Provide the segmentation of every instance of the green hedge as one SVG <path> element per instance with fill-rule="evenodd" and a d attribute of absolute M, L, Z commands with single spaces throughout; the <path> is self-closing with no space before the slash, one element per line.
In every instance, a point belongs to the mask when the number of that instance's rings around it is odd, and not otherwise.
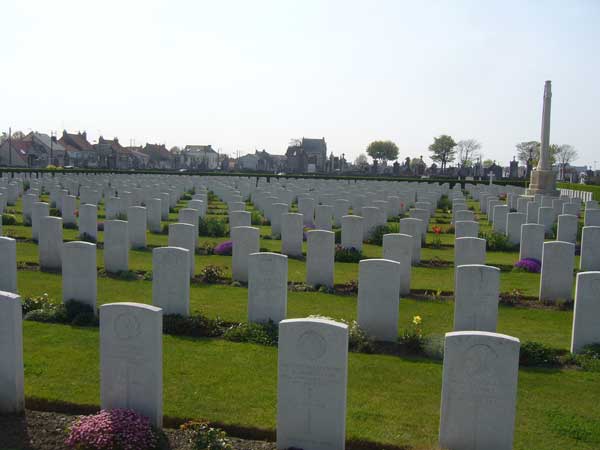
<path fill-rule="evenodd" d="M 600 201 L 600 186 L 592 185 L 579 184 L 569 183 L 558 183 L 558 187 L 562 189 L 568 189 L 580 191 L 591 192 L 593 193 L 593 199 L 599 201 Z"/>

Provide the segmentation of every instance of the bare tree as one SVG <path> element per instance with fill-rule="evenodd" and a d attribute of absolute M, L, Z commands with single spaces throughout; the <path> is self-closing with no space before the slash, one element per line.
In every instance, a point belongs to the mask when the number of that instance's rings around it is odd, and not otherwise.
<path fill-rule="evenodd" d="M 356 159 L 355 158 L 354 164 L 359 170 L 363 171 L 367 169 L 369 165 L 367 157 L 364 153 L 360 153 Z"/>
<path fill-rule="evenodd" d="M 473 139 L 460 140 L 456 145 L 456 149 L 460 166 L 463 167 L 470 167 L 473 163 L 480 155 L 479 151 L 481 148 L 481 144 L 477 140 Z"/>
<path fill-rule="evenodd" d="M 559 175 L 560 179 L 564 179 L 565 170 L 570 163 L 574 161 L 578 158 L 578 153 L 576 149 L 572 146 L 568 144 L 564 144 L 560 145 L 555 146 L 554 156 L 559 166 Z"/>

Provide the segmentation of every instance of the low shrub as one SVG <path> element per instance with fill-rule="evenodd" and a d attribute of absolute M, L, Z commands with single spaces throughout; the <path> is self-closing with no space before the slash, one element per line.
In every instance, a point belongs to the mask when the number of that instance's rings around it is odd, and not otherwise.
<path fill-rule="evenodd" d="M 262 225 L 263 219 L 263 217 L 258 210 L 253 210 L 251 213 L 251 224 L 259 226 Z"/>
<path fill-rule="evenodd" d="M 42 294 L 44 295 L 33 297 L 26 297 L 22 299 L 22 311 L 24 316 L 31 311 L 38 310 L 47 309 L 51 309 L 57 306 L 59 304 L 55 300 L 49 297 L 47 293 Z"/>
<path fill-rule="evenodd" d="M 245 342 L 271 346 L 276 346 L 278 342 L 278 327 L 272 320 L 264 324 L 252 323 L 242 323 L 234 325 L 229 328 L 224 332 L 223 337 L 224 339 L 235 342 Z"/>
<path fill-rule="evenodd" d="M 335 321 L 343 323 L 348 326 L 348 347 L 349 351 L 363 353 L 371 353 L 375 350 L 374 342 L 359 325 L 357 321 L 354 320 L 350 321 L 343 319 L 337 320 L 326 316 L 312 315 L 308 317 L 310 318 L 323 319 Z"/>
<path fill-rule="evenodd" d="M 342 230 L 340 229 L 335 229 L 334 232 L 334 240 L 335 244 L 341 244 Z"/>
<path fill-rule="evenodd" d="M 226 237 L 228 233 L 227 226 L 224 221 L 211 218 L 199 218 L 199 236 L 218 237 Z"/>
<path fill-rule="evenodd" d="M 17 220 L 15 216 L 11 214 L 2 214 L 2 225 L 15 225 L 17 224 Z"/>
<path fill-rule="evenodd" d="M 85 242 L 94 243 L 94 245 L 97 241 L 97 239 L 87 233 L 82 233 L 84 234 L 80 235 L 80 240 Z"/>
<path fill-rule="evenodd" d="M 68 436 L 65 443 L 69 448 L 77 450 L 149 450 L 155 448 L 157 443 L 157 436 L 153 430 L 149 419 L 132 410 L 126 409 L 114 409 L 110 410 L 102 410 L 96 414 L 80 417 L 73 423 L 68 431 Z"/>
<path fill-rule="evenodd" d="M 519 357 L 520 365 L 527 366 L 559 366 L 560 362 L 561 350 L 555 349 L 541 343 L 528 341 L 526 341 L 521 344 Z"/>
<path fill-rule="evenodd" d="M 539 260 L 532 258 L 524 258 L 517 262 L 514 266 L 516 270 L 532 273 L 541 273 L 541 263 Z"/>
<path fill-rule="evenodd" d="M 426 339 L 423 334 L 422 325 L 422 318 L 418 315 L 413 317 L 412 323 L 411 327 L 404 330 L 398 339 L 398 344 L 409 353 L 418 354 L 423 353 L 426 343 Z"/>
<path fill-rule="evenodd" d="M 337 262 L 358 263 L 362 258 L 362 252 L 353 247 L 349 248 L 345 248 L 338 244 L 335 248 L 335 261 Z"/>
<path fill-rule="evenodd" d="M 223 327 L 222 322 L 218 319 L 211 319 L 201 314 L 195 314 L 190 316 L 172 315 L 165 315 L 163 318 L 163 334 L 198 337 L 215 337 L 223 335 Z"/>
<path fill-rule="evenodd" d="M 49 216 L 56 217 L 61 217 L 61 213 L 59 209 L 55 207 L 53 207 L 49 209 Z"/>
<path fill-rule="evenodd" d="M 486 239 L 486 248 L 488 251 L 492 251 L 509 252 L 514 251 L 518 248 L 514 244 L 510 243 L 507 236 L 501 233 L 493 232 L 493 231 L 488 233 L 484 232 L 480 232 L 479 235 L 480 238 Z"/>
<path fill-rule="evenodd" d="M 73 222 L 69 223 L 63 223 L 63 228 L 65 229 L 69 229 L 73 230 L 78 229 L 78 225 L 76 223 L 72 223 Z"/>
<path fill-rule="evenodd" d="M 181 198 L 181 200 L 186 201 L 192 200 L 192 195 L 191 195 L 187 193 L 185 193 Z"/>
<path fill-rule="evenodd" d="M 125 213 L 121 212 L 115 215 L 114 220 L 118 220 L 127 221 L 127 215 Z"/>
<path fill-rule="evenodd" d="M 169 231 L 169 224 L 167 223 L 163 223 L 161 227 L 161 229 L 160 234 L 167 235 L 168 235 Z"/>
<path fill-rule="evenodd" d="M 383 235 L 393 232 L 388 225 L 380 225 L 375 227 L 371 231 L 367 241 L 369 244 L 381 246 L 383 241 Z"/>
<path fill-rule="evenodd" d="M 37 301 L 32 301 L 27 303 L 29 310 L 25 315 L 24 320 L 51 323 L 57 323 L 70 324 L 78 326 L 94 326 L 98 325 L 98 319 L 95 314 L 94 310 L 91 306 L 74 300 L 70 300 L 63 304 L 56 303 L 51 300 L 41 300 L 39 296 Z"/>
<path fill-rule="evenodd" d="M 180 426 L 180 429 L 185 432 L 191 434 L 189 441 L 190 441 L 193 450 L 234 450 L 227 438 L 227 434 L 222 429 L 210 427 L 207 423 L 196 421 L 191 421 L 185 423 Z"/>
<path fill-rule="evenodd" d="M 437 208 L 442 210 L 447 211 L 452 209 L 452 201 L 446 195 L 442 195 L 437 204 Z"/>
<path fill-rule="evenodd" d="M 577 364 L 584 370 L 596 372 L 600 372 L 600 343 L 596 343 L 584 347 L 581 353 L 578 354 L 574 357 Z"/>
<path fill-rule="evenodd" d="M 97 230 L 100 231 L 104 231 L 104 222 L 100 221 L 97 224 Z"/>
<path fill-rule="evenodd" d="M 221 267 L 213 265 L 208 265 L 203 268 L 200 272 L 201 279 L 206 283 L 216 283 L 224 278 L 223 271 Z"/>

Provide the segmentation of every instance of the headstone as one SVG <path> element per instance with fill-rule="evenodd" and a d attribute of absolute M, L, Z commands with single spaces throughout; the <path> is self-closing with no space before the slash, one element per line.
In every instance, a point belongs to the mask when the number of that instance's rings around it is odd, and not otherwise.
<path fill-rule="evenodd" d="M 389 260 L 395 261 L 400 263 L 400 273 L 399 277 L 400 285 L 400 295 L 410 295 L 411 279 L 412 254 L 414 246 L 413 242 L 414 238 L 408 234 L 394 233 L 383 235 L 383 258 Z"/>
<path fill-rule="evenodd" d="M 440 447 L 451 449 L 488 450 L 511 450 L 513 443 L 516 407 L 520 341 L 516 338 L 500 334 L 476 331 L 460 331 L 446 334 L 445 342 L 439 440 Z"/>
<path fill-rule="evenodd" d="M 421 235 L 423 226 L 422 223 L 423 223 L 420 219 L 410 218 L 404 218 L 400 220 L 400 233 L 407 234 L 413 237 L 413 241 L 412 264 L 414 265 L 419 264 L 421 260 Z"/>
<path fill-rule="evenodd" d="M 521 230 L 520 255 L 519 256 L 520 259 L 534 259 L 541 262 L 542 257 L 545 233 L 543 225 L 527 223 L 522 225 Z"/>
<path fill-rule="evenodd" d="M 304 225 L 313 225 L 314 221 L 314 217 L 315 201 L 313 198 L 303 197 L 298 198 L 298 210 L 303 216 Z"/>
<path fill-rule="evenodd" d="M 285 213 L 281 215 L 281 252 L 282 254 L 294 257 L 302 257 L 303 230 L 303 219 L 301 214 L 295 213 Z"/>
<path fill-rule="evenodd" d="M 455 288 L 454 331 L 482 331 L 495 332 L 497 327 L 500 281 L 500 270 L 495 267 L 475 264 L 457 266 L 455 274 Z"/>
<path fill-rule="evenodd" d="M 346 215 L 341 217 L 341 246 L 346 249 L 353 248 L 359 251 L 362 251 L 363 230 L 363 224 L 364 220 L 362 217 L 355 215 Z"/>
<path fill-rule="evenodd" d="M 236 227 L 231 229 L 231 237 L 233 246 L 232 255 L 232 276 L 233 280 L 244 282 L 248 282 L 249 256 L 250 254 L 259 252 L 259 246 L 260 232 L 258 228 L 250 227 Z"/>
<path fill-rule="evenodd" d="M 361 215 L 363 218 L 363 241 L 366 241 L 370 239 L 374 229 L 379 225 L 379 209 L 375 207 L 361 207 Z"/>
<path fill-rule="evenodd" d="M 88 305 L 95 311 L 97 298 L 97 280 L 96 245 L 92 243 L 80 241 L 72 241 L 64 244 L 63 249 L 62 272 L 62 295 L 63 303 L 73 300 Z"/>
<path fill-rule="evenodd" d="M 584 272 L 589 271 L 600 271 L 600 227 L 594 226 L 583 227 L 581 243 L 580 271 Z"/>
<path fill-rule="evenodd" d="M 334 283 L 335 234 L 333 232 L 322 230 L 307 231 L 307 257 L 306 262 L 307 284 L 317 286 L 324 286 L 332 288 Z"/>
<path fill-rule="evenodd" d="M 335 199 L 333 207 L 334 227 L 341 227 L 341 218 L 349 213 L 350 202 L 345 199 Z"/>
<path fill-rule="evenodd" d="M 264 252 L 266 253 L 253 253 L 248 256 L 248 321 L 262 323 L 270 321 L 278 323 L 285 319 L 287 310 L 287 290 L 288 268 L 287 256 L 275 253 Z"/>
<path fill-rule="evenodd" d="M 122 302 L 118 303 L 105 304 L 100 307 L 100 379 L 101 409 L 130 408 L 149 418 L 154 427 L 162 428 L 163 361 L 162 354 L 162 340 L 163 314 L 160 308 L 143 304 Z"/>
<path fill-rule="evenodd" d="M 381 341 L 396 342 L 398 338 L 398 328 L 400 285 L 399 281 L 401 264 L 395 261 L 384 259 L 366 259 L 359 262 L 358 304 L 357 311 L 357 321 L 360 327 L 370 336 L 376 340 Z"/>
<path fill-rule="evenodd" d="M 545 301 L 569 301 L 573 299 L 573 278 L 575 251 L 575 246 L 570 243 L 560 241 L 544 242 L 543 247 L 541 276 L 540 287 L 540 300 Z"/>
<path fill-rule="evenodd" d="M 17 293 L 17 251 L 16 240 L 8 237 L 0 237 L 0 291 L 4 292 Z"/>
<path fill-rule="evenodd" d="M 153 233 L 161 233 L 161 199 L 157 198 L 151 198 L 146 202 L 148 227 L 149 231 Z"/>
<path fill-rule="evenodd" d="M 578 353 L 587 345 L 596 344 L 600 343 L 600 303 L 599 299 L 600 287 L 600 271 L 595 271 L 591 272 L 582 272 L 578 273 L 576 281 L 576 289 L 573 320 L 571 347 L 571 353 Z"/>
<path fill-rule="evenodd" d="M 251 226 L 251 213 L 247 211 L 233 211 L 229 213 L 229 224 L 230 230 L 235 227 L 246 226 Z"/>
<path fill-rule="evenodd" d="M 466 237 L 464 238 L 459 238 L 455 239 L 454 263 L 456 268 L 462 265 L 473 264 L 484 265 L 486 256 L 486 239 Z"/>
<path fill-rule="evenodd" d="M 92 242 L 97 242 L 97 206 L 89 204 L 84 204 L 80 205 L 79 212 L 79 237 L 84 240 Z"/>
<path fill-rule="evenodd" d="M 527 223 L 537 224 L 538 220 L 540 205 L 539 203 L 531 201 L 527 203 Z"/>
<path fill-rule="evenodd" d="M 586 207 L 584 221 L 584 226 L 600 226 L 600 209 L 587 209 Z"/>
<path fill-rule="evenodd" d="M 0 404 L 0 414 L 21 414 L 25 409 L 24 388 L 24 374 L 22 328 L 22 305 L 20 296 L 10 292 L 0 291 L 0 356 Z"/>
<path fill-rule="evenodd" d="M 580 205 L 575 203 L 563 203 L 562 208 L 562 214 L 567 214 L 574 215 L 578 217 L 579 217 L 580 213 Z"/>
<path fill-rule="evenodd" d="M 345 429 L 347 386 L 348 344 L 348 329 L 347 325 L 323 319 L 293 319 L 282 321 L 279 326 L 278 361 L 277 437 L 277 449 L 299 448 L 314 450 L 344 450 L 346 436 Z"/>
<path fill-rule="evenodd" d="M 320 230 L 331 231 L 332 227 L 333 207 L 329 205 L 318 205 L 315 209 L 315 225 L 316 229 Z"/>
<path fill-rule="evenodd" d="M 63 240 L 62 239 L 62 218 L 47 216 L 41 218 L 39 222 L 39 261 L 41 270 L 49 270 L 53 271 L 61 269 Z"/>
<path fill-rule="evenodd" d="M 146 247 L 147 212 L 146 207 L 136 206 L 132 206 L 127 209 L 129 245 L 132 249 L 142 249 Z"/>
<path fill-rule="evenodd" d="M 521 241 L 521 229 L 522 225 L 526 223 L 526 214 L 521 213 L 517 212 L 512 212 L 507 215 L 507 222 L 506 233 L 509 243 L 515 245 L 519 245 Z"/>
<path fill-rule="evenodd" d="M 178 219 L 180 223 L 184 223 L 189 224 L 194 226 L 196 239 L 195 242 L 195 246 L 197 246 L 199 241 L 199 221 L 198 210 L 193 209 L 189 208 L 184 208 L 179 210 L 179 214 Z"/>
<path fill-rule="evenodd" d="M 195 239 L 196 239 L 194 226 L 190 224 L 177 223 L 169 224 L 168 247 L 179 247 L 188 250 L 188 254 L 190 262 L 190 278 L 194 278 L 195 266 Z"/>
<path fill-rule="evenodd" d="M 104 224 L 104 268 L 106 272 L 112 273 L 125 272 L 129 270 L 129 249 L 128 222 L 120 220 L 107 220 Z"/>
<path fill-rule="evenodd" d="M 579 220 L 577 216 L 573 215 L 566 215 L 562 214 L 558 216 L 557 240 L 571 243 L 575 245 L 577 241 L 578 225 Z"/>
<path fill-rule="evenodd" d="M 67 195 L 63 197 L 62 202 L 63 203 L 62 212 L 63 225 L 71 226 L 76 224 L 76 217 L 75 213 L 76 209 L 76 196 Z"/>
<path fill-rule="evenodd" d="M 43 217 L 49 216 L 49 204 L 42 202 L 35 202 L 32 206 L 32 239 L 37 242 L 39 239 L 40 219 Z"/>
<path fill-rule="evenodd" d="M 190 290 L 190 267 L 189 250 L 178 247 L 161 247 L 153 249 L 152 260 L 153 274 L 152 287 L 152 304 L 162 309 L 166 315 L 176 314 L 184 316 L 189 316 Z"/>
<path fill-rule="evenodd" d="M 278 239 L 281 237 L 281 231 L 282 215 L 288 213 L 289 208 L 287 204 L 283 203 L 273 203 L 271 206 L 271 219 L 270 217 L 271 225 L 271 235 Z"/>
<path fill-rule="evenodd" d="M 538 223 L 544 226 L 545 234 L 549 237 L 552 233 L 554 221 L 554 209 L 551 207 L 540 207 L 538 214 Z"/>
<path fill-rule="evenodd" d="M 506 234 L 507 220 L 507 216 L 509 212 L 509 207 L 506 205 L 496 205 L 494 208 L 493 218 L 494 216 L 493 230 L 497 233 L 502 234 Z"/>
<path fill-rule="evenodd" d="M 455 221 L 455 238 L 470 237 L 474 237 L 474 238 L 478 237 L 479 233 L 479 223 L 475 221 Z"/>

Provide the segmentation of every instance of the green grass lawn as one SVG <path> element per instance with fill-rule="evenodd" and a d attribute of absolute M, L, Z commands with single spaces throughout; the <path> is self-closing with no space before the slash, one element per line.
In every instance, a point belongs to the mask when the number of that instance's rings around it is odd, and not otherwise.
<path fill-rule="evenodd" d="M 164 336 L 164 411 L 166 415 L 185 418 L 203 418 L 229 425 L 274 429 L 276 415 L 277 349 L 271 347 L 234 343 L 216 339 L 195 339 Z M 442 366 L 438 362 L 381 355 L 349 354 L 347 434 L 348 439 L 363 439 L 398 445 L 432 445 L 436 443 L 439 417 Z M 597 449 L 600 445 L 600 410 L 596 407 L 600 399 L 600 373 L 537 369 L 519 371 L 519 381 L 515 444 L 516 450 L 581 449 Z M 27 396 L 85 404 L 99 404 L 99 375 L 98 330 L 94 329 L 26 322 L 24 326 L 25 382 Z"/>
<path fill-rule="evenodd" d="M 171 416 L 207 419 L 225 424 L 269 430 L 275 427 L 277 349 L 245 343 L 234 343 L 219 339 L 198 339 L 164 336 L 164 413 Z M 442 363 L 430 360 L 381 355 L 350 354 L 349 365 L 347 436 L 351 439 L 363 439 L 398 445 L 428 446 L 436 444 L 439 418 Z M 600 411 L 597 407 L 600 397 L 600 374 L 571 370 L 520 370 L 515 449 L 600 449 Z M 99 404 L 98 329 L 24 322 L 26 392 L 27 396 L 84 404 Z M 569 347 L 573 312 L 500 306 L 498 332 L 564 349 Z M 245 321 L 247 316 L 247 288 L 193 283 L 191 290 L 191 311 L 236 322 Z M 288 318 L 294 318 L 317 314 L 350 321 L 356 318 L 356 296 L 345 296 L 316 292 L 288 292 Z M 424 334 L 441 336 L 453 328 L 453 301 L 404 298 L 400 302 L 399 329 L 409 328 L 414 315 L 422 316 Z M 129 281 L 101 276 L 98 280 L 99 304 L 118 301 L 152 302 L 152 282 L 143 280 Z M 35 296 L 46 293 L 57 299 L 61 298 L 61 275 L 21 269 L 18 274 L 20 295 Z M 454 290 L 454 269 L 450 267 L 435 268 L 413 267 L 412 288 L 434 293 Z M 501 273 L 501 291 L 519 290 L 524 295 L 537 296 L 540 275 L 507 271 Z M 442 249 L 423 248 L 422 260 L 453 261 L 453 234 L 441 234 Z M 152 250 L 134 250 L 129 253 L 130 269 L 152 271 Z M 220 266 L 230 276 L 231 256 L 196 256 L 196 273 L 209 264 Z M 358 264 L 335 263 L 335 282 L 339 284 L 358 279 Z M 38 262 L 38 247 L 33 242 L 19 241 L 17 246 L 18 262 Z M 487 264 L 509 266 L 518 260 L 518 252 L 487 252 Z M 304 282 L 306 274 L 306 262 L 288 259 L 289 281 Z M 31 229 L 20 224 L 4 227 L 3 233 L 24 239 L 31 238 Z M 167 245 L 167 235 L 148 233 L 148 244 L 153 246 Z M 262 238 L 260 246 L 271 251 L 281 251 L 281 241 Z M 368 257 L 382 257 L 382 247 L 364 244 L 363 254 Z M 470 201 L 479 217 L 482 231 L 489 230 L 486 215 L 480 215 L 477 204 Z M 64 230 L 65 241 L 78 239 L 76 230 Z M 222 242 L 229 239 L 200 237 L 201 244 Z M 227 208 L 222 202 L 211 202 L 211 211 Z M 434 219 L 449 221 L 448 213 L 438 211 Z M 270 226 L 260 226 L 262 236 L 270 235 Z M 98 266 L 103 268 L 103 251 L 98 249 Z M 20 223 L 20 203 L 13 207 Z M 177 221 L 177 213 L 171 213 L 168 221 Z M 435 237 L 430 227 L 428 243 Z M 105 212 L 100 204 L 100 216 Z"/>

